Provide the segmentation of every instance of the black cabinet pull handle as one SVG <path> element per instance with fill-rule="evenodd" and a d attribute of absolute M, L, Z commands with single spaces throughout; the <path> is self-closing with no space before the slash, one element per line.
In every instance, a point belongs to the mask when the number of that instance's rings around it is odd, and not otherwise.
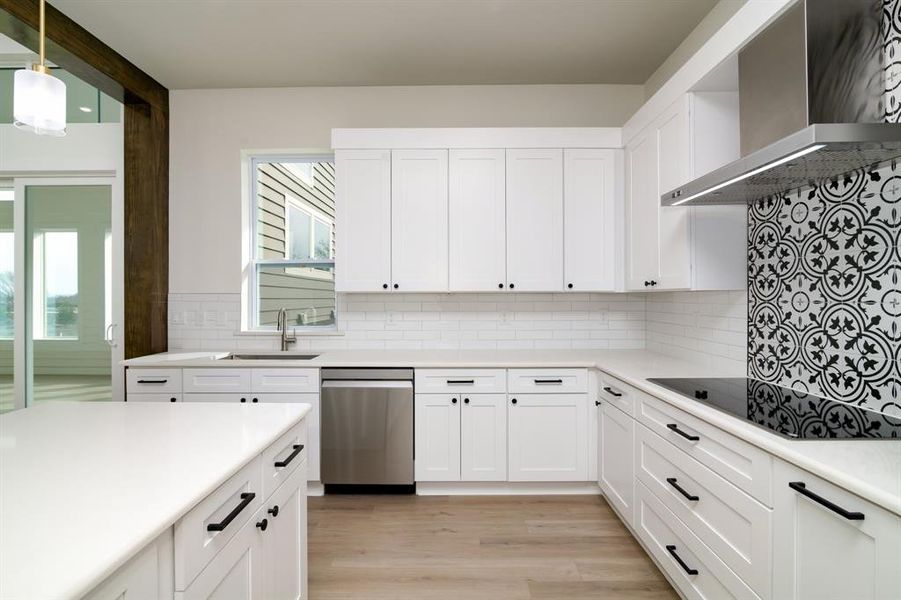
<path fill-rule="evenodd" d="M 446 380 L 446 384 L 449 385 L 472 385 L 474 384 L 474 380 L 470 379 L 468 380 Z"/>
<path fill-rule="evenodd" d="M 619 392 L 608 386 L 607 386 L 603 388 L 603 390 L 613 396 L 618 398 L 623 396 L 624 395 L 620 392 Z"/>
<path fill-rule="evenodd" d="M 272 515 L 273 518 L 277 517 L 279 513 L 279 507 L 278 505 L 274 505 L 273 507 L 267 510 L 268 514 Z"/>
<path fill-rule="evenodd" d="M 515 405 L 516 403 L 517 405 L 517 399 L 513 398 L 511 401 L 511 403 Z"/>
<path fill-rule="evenodd" d="M 666 427 L 684 438 L 690 441 L 699 441 L 699 436 L 691 435 L 683 431 L 679 428 L 677 424 L 667 424 Z"/>
<path fill-rule="evenodd" d="M 250 504 L 254 499 L 257 494 L 250 492 L 245 492 L 240 494 L 241 501 L 223 520 L 218 523 L 211 523 L 207 525 L 207 531 L 222 531 L 236 518 L 238 514 Z"/>
<path fill-rule="evenodd" d="M 137 384 L 164 384 L 168 382 L 168 378 L 164 378 L 162 379 L 141 379 L 137 380 Z"/>
<path fill-rule="evenodd" d="M 848 520 L 864 520 L 866 516 L 862 513 L 849 511 L 839 506 L 825 498 L 807 489 L 804 482 L 797 481 L 788 483 L 790 488 L 803 495 L 843 517 Z"/>
<path fill-rule="evenodd" d="M 534 383 L 537 384 L 562 384 L 564 380 L 560 379 L 534 379 Z"/>
<path fill-rule="evenodd" d="M 465 398 L 464 401 L 465 404 L 469 404 L 470 403 L 470 399 L 469 398 Z"/>
<path fill-rule="evenodd" d="M 266 530 L 268 526 L 268 520 L 267 518 L 263 518 L 262 520 L 256 523 L 256 527 L 260 529 L 262 531 L 266 531 Z"/>
<path fill-rule="evenodd" d="M 666 549 L 674 559 L 688 575 L 698 575 L 698 570 L 689 567 L 681 558 L 676 552 L 676 545 L 667 545 Z"/>
<path fill-rule="evenodd" d="M 675 489 L 689 501 L 698 501 L 699 497 L 695 495 L 690 494 L 680 486 L 677 482 L 677 478 L 671 478 L 666 478 L 666 482 Z"/>
<path fill-rule="evenodd" d="M 293 445 L 293 450 L 283 461 L 274 461 L 274 467 L 281 468 L 285 467 L 304 449 L 304 445 L 300 444 Z"/>

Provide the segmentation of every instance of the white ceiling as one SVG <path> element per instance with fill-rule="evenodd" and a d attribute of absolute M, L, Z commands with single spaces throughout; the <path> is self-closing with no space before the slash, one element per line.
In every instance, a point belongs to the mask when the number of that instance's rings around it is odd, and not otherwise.
<path fill-rule="evenodd" d="M 717 0 L 51 0 L 52 4 L 171 89 L 202 88 L 356 85 L 514 84 L 552 84 L 591 83 L 642 84 L 710 10 Z"/>

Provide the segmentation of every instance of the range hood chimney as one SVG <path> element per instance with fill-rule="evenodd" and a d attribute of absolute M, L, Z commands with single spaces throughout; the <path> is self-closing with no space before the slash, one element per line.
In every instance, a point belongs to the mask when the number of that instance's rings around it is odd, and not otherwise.
<path fill-rule="evenodd" d="M 663 206 L 741 204 L 815 184 L 820 180 L 888 161 L 901 155 L 901 124 L 884 123 L 885 63 L 882 0 L 800 0 L 738 52 L 741 158 L 660 196 Z"/>

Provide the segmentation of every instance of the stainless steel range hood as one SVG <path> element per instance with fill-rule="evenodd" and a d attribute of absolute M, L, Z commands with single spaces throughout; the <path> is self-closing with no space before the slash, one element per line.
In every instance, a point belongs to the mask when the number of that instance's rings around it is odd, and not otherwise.
<path fill-rule="evenodd" d="M 800 0 L 739 52 L 739 83 L 741 158 L 660 196 L 662 206 L 742 204 L 816 183 L 820 179 L 879 164 L 901 156 L 901 124 L 884 123 L 884 61 L 882 21 L 882 0 Z"/>

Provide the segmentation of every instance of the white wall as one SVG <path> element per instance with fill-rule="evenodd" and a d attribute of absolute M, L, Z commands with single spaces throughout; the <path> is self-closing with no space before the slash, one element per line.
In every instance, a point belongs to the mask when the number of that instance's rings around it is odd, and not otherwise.
<path fill-rule="evenodd" d="M 241 150 L 329 149 L 331 128 L 378 127 L 462 127 L 619 126 L 637 109 L 643 98 L 643 86 L 600 85 L 542 86 L 456 86 L 192 90 L 172 91 L 170 100 L 170 293 L 239 293 L 241 284 L 241 223 L 242 207 Z"/>

